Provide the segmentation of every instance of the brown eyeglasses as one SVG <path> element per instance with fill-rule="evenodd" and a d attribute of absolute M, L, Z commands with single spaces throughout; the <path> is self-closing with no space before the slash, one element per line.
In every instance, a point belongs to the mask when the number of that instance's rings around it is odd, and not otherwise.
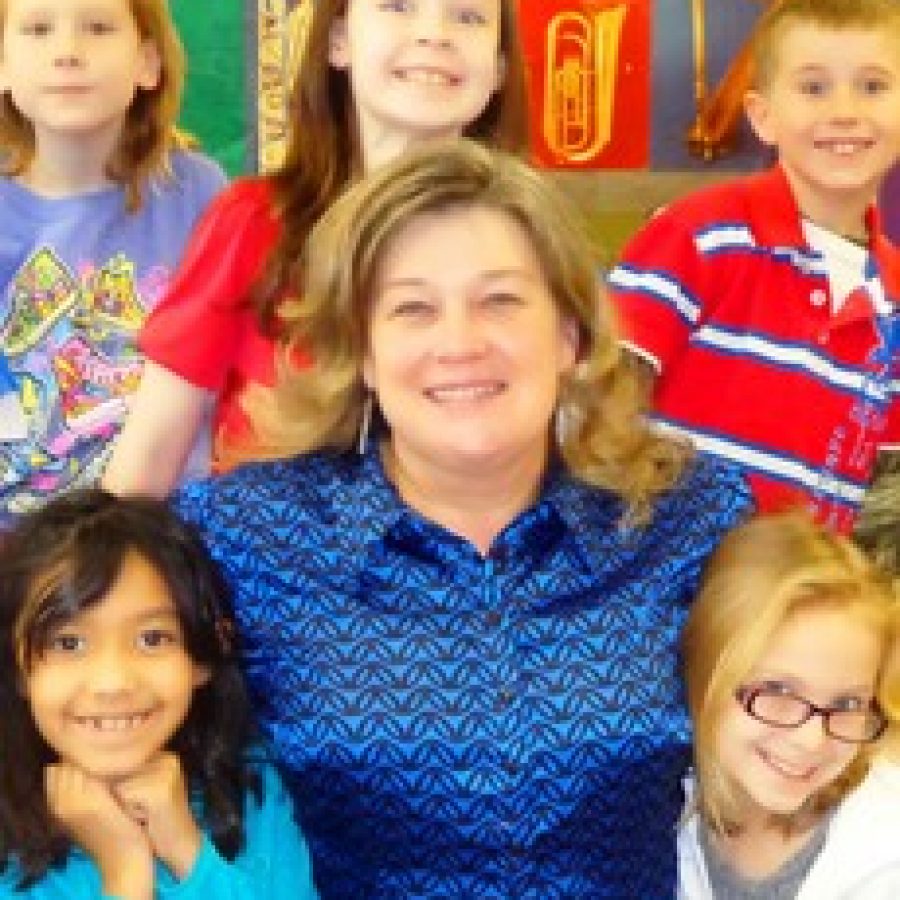
<path fill-rule="evenodd" d="M 875 701 L 857 709 L 849 708 L 820 706 L 778 685 L 762 685 L 741 687 L 735 693 L 735 697 L 747 714 L 764 723 L 779 728 L 795 728 L 802 725 L 815 715 L 821 716 L 826 734 L 834 739 L 848 743 L 868 743 L 882 736 L 888 722 Z"/>

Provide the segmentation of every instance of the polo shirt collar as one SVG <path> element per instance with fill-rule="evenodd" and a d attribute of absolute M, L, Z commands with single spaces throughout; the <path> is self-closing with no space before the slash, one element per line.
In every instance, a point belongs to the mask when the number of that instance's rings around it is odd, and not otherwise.
<path fill-rule="evenodd" d="M 572 535 L 588 567 L 599 577 L 607 577 L 609 560 L 621 558 L 622 552 L 636 537 L 637 529 L 628 526 L 624 521 L 625 507 L 621 499 L 611 492 L 590 485 L 573 476 L 559 460 L 551 468 L 548 474 L 541 500 L 552 508 L 555 514 Z"/>
<path fill-rule="evenodd" d="M 746 196 L 750 228 L 758 244 L 762 246 L 780 246 L 794 247 L 808 252 L 808 246 L 802 230 L 802 218 L 787 177 L 782 166 L 777 164 L 764 171 L 750 176 L 746 183 L 749 189 Z M 867 209 L 865 222 L 870 244 L 870 250 L 878 265 L 878 274 L 889 298 L 894 299 L 900 297 L 900 261 L 897 250 L 882 232 L 880 213 L 874 204 Z"/>
<path fill-rule="evenodd" d="M 331 501 L 336 517 L 336 532 L 356 546 L 359 560 L 364 558 L 363 552 L 371 545 L 382 540 L 387 532 L 403 517 L 407 508 L 385 473 L 381 458 L 380 441 L 376 438 L 369 440 L 365 452 L 361 455 L 348 452 L 345 456 L 345 478 L 341 480 Z"/>
<path fill-rule="evenodd" d="M 746 201 L 750 228 L 758 244 L 762 246 L 786 246 L 806 250 L 807 246 L 802 230 L 801 216 L 788 180 L 782 167 L 776 164 L 767 170 L 749 176 L 745 183 L 747 188 Z"/>

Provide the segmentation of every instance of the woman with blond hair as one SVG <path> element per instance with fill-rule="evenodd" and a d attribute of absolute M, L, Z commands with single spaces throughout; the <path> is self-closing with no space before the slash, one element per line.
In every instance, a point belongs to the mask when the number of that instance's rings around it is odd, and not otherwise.
<path fill-rule="evenodd" d="M 198 524 L 236 589 L 245 664 L 266 729 L 300 803 L 320 888 L 325 897 L 658 897 L 672 894 L 675 881 L 674 831 L 689 736 L 677 679 L 676 639 L 704 559 L 749 503 L 742 480 L 731 470 L 687 460 L 683 450 L 645 428 L 637 400 L 640 392 L 622 361 L 607 305 L 599 302 L 594 260 L 570 212 L 543 177 L 514 159 L 464 141 L 408 155 L 354 187 L 317 223 L 306 251 L 304 300 L 285 310 L 287 343 L 279 388 L 255 395 L 254 427 L 276 460 L 246 466 L 218 479 L 184 488 L 174 501 L 181 513 Z M 296 346 L 313 349 L 313 367 L 293 371 Z"/>

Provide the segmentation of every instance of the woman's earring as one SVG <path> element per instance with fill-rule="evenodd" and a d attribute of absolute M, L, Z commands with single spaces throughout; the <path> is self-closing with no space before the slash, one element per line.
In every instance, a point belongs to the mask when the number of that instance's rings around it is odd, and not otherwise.
<path fill-rule="evenodd" d="M 553 430 L 555 439 L 558 446 L 562 446 L 565 442 L 571 430 L 572 418 L 571 411 L 559 403 L 555 409 L 553 415 Z"/>
<path fill-rule="evenodd" d="M 363 402 L 362 413 L 358 438 L 357 449 L 359 456 L 364 456 L 366 452 L 373 411 L 374 401 L 372 391 L 368 391 Z"/>

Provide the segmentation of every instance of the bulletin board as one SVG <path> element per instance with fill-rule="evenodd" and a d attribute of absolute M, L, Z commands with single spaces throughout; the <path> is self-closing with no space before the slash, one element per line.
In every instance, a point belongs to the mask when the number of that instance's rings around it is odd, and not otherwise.
<path fill-rule="evenodd" d="M 271 169 L 283 156 L 287 127 L 287 98 L 290 75 L 296 65 L 296 49 L 301 45 L 312 0 L 297 3 L 292 0 L 216 0 L 212 3 L 193 0 L 170 0 L 170 7 L 188 54 L 188 76 L 183 106 L 182 125 L 199 139 L 204 149 L 220 161 L 231 175 Z"/>
<path fill-rule="evenodd" d="M 698 92 L 710 91 L 724 73 L 763 6 L 761 0 L 520 0 L 521 29 L 530 82 L 532 131 L 538 164 L 553 168 L 635 171 L 703 171 L 717 168 L 742 169 L 759 166 L 761 151 L 748 134 L 740 134 L 727 154 L 704 157 L 686 139 L 696 114 Z M 287 86 L 299 53 L 312 0 L 216 0 L 212 3 L 189 0 L 169 0 L 189 54 L 189 75 L 183 122 L 233 174 L 270 168 L 283 154 L 287 123 Z"/>

